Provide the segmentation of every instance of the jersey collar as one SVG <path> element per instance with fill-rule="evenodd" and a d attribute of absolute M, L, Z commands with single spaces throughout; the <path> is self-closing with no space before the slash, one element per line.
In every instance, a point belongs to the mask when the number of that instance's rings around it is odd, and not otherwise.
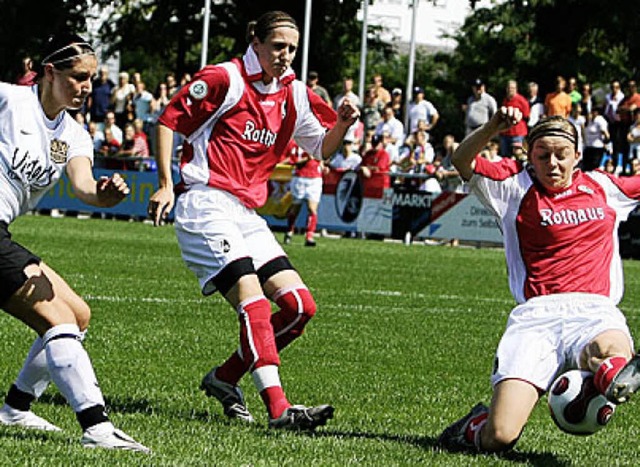
<path fill-rule="evenodd" d="M 243 58 L 244 70 L 248 81 L 252 82 L 261 80 L 263 76 L 263 71 L 258 58 L 250 44 Z M 287 85 L 295 79 L 295 72 L 289 67 L 286 72 L 278 79 L 282 85 Z"/>

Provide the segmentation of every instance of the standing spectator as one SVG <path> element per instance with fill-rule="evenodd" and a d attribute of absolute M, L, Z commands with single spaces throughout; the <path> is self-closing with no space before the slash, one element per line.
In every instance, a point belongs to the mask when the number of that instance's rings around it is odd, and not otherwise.
<path fill-rule="evenodd" d="M 143 130 L 148 135 L 152 134 L 153 124 L 153 114 L 155 105 L 154 102 L 154 96 L 150 92 L 146 90 L 146 84 L 142 81 L 140 81 L 135 85 L 136 91 L 133 96 L 132 101 L 135 116 L 134 120 L 139 118 L 143 123 Z"/>
<path fill-rule="evenodd" d="M 505 157 L 513 157 L 514 153 L 513 149 L 515 144 L 519 144 L 521 146 L 528 132 L 527 123 L 530 113 L 529 103 L 525 97 L 518 93 L 517 84 L 516 80 L 509 80 L 506 87 L 506 94 L 501 105 L 508 107 L 513 107 L 519 109 L 523 117 L 516 125 L 511 126 L 500 133 L 500 154 Z"/>
<path fill-rule="evenodd" d="M 314 71 L 310 71 L 308 75 L 307 84 L 312 90 L 315 93 L 319 96 L 330 106 L 332 106 L 332 101 L 327 89 L 319 84 L 319 77 L 318 73 Z"/>
<path fill-rule="evenodd" d="M 22 59 L 22 69 L 20 73 L 15 80 L 15 84 L 19 85 L 30 86 L 34 84 L 37 77 L 37 73 L 33 69 L 33 63 L 31 57 L 26 57 Z"/>
<path fill-rule="evenodd" d="M 114 139 L 121 145 L 123 141 L 123 131 L 116 123 L 116 119 L 114 111 L 108 111 L 106 114 L 103 126 L 103 130 L 106 136 L 108 130 Z"/>
<path fill-rule="evenodd" d="M 98 76 L 92 83 L 92 90 L 87 102 L 87 107 L 89 111 L 90 120 L 103 125 L 107 112 L 112 109 L 111 100 L 112 91 L 115 87 L 115 83 L 109 78 L 109 71 L 107 66 L 101 66 L 99 70 Z"/>
<path fill-rule="evenodd" d="M 594 105 L 594 99 L 592 91 L 592 86 L 589 82 L 582 83 L 582 91 L 581 106 L 583 114 L 586 118 L 591 111 Z"/>
<path fill-rule="evenodd" d="M 503 233 L 510 288 L 517 305 L 511 312 L 504 333 L 496 350 L 491 380 L 493 395 L 489 407 L 479 403 L 465 416 L 445 429 L 436 444 L 445 449 L 492 453 L 509 451 L 516 444 L 535 406 L 560 372 L 574 368 L 593 373 L 594 393 L 602 395 L 615 404 L 625 403 L 640 386 L 640 355 L 634 355 L 632 338 L 625 317 L 617 306 L 623 295 L 623 270 L 618 248 L 618 226 L 640 202 L 640 180 L 634 178 L 616 179 L 597 171 L 585 173 L 576 168 L 580 155 L 576 150 L 577 135 L 573 126 L 564 117 L 554 116 L 540 121 L 528 135 L 529 167 L 512 160 L 491 164 L 475 154 L 497 133 L 521 118 L 517 109 L 502 107 L 490 122 L 464 140 L 454 155 L 454 162 L 485 207 L 495 215 Z"/>
<path fill-rule="evenodd" d="M 576 129 L 576 134 L 578 139 L 576 149 L 582 156 L 584 153 L 585 130 L 586 128 L 586 118 L 582 115 L 582 111 L 581 106 L 579 101 L 572 104 L 572 110 L 570 115 L 567 119 Z"/>
<path fill-rule="evenodd" d="M 452 192 L 462 192 L 462 180 L 459 175 L 458 171 L 453 164 L 452 160 L 453 154 L 459 145 L 459 143 L 455 141 L 455 137 L 450 134 L 446 134 L 443 139 L 442 147 L 438 152 L 437 161 L 438 159 L 438 169 L 436 173 L 441 185 L 443 191 Z"/>
<path fill-rule="evenodd" d="M 621 171 L 623 167 L 623 159 L 626 155 L 623 156 L 623 152 L 627 146 L 626 141 L 626 136 L 628 128 L 625 128 L 621 120 L 621 116 L 618 112 L 618 107 L 623 101 L 625 96 L 621 89 L 621 85 L 619 80 L 615 79 L 610 82 L 610 93 L 606 94 L 605 101 L 604 116 L 607 120 L 609 124 L 609 130 L 612 148 L 612 156 L 618 171 Z"/>
<path fill-rule="evenodd" d="M 394 115 L 397 120 L 404 121 L 404 104 L 403 93 L 400 88 L 394 88 L 391 93 L 391 105 L 394 111 Z"/>
<path fill-rule="evenodd" d="M 383 135 L 374 135 L 371 139 L 371 148 L 363 155 L 359 170 L 364 180 L 363 196 L 368 197 L 382 197 L 384 190 L 390 187 L 390 176 L 389 176 L 391 160 L 389 153 L 385 149 Z"/>
<path fill-rule="evenodd" d="M 280 382 L 280 351 L 301 335 L 306 324 L 316 312 L 315 301 L 266 222 L 254 209 L 264 204 L 267 198 L 267 181 L 292 138 L 317 159 L 330 157 L 339 147 L 346 132 L 358 116 L 357 107 L 345 100 L 337 113 L 296 78 L 291 67 L 297 49 L 299 33 L 295 20 L 285 12 L 269 11 L 248 26 L 249 45 L 244 55 L 229 62 L 204 68 L 195 75 L 193 81 L 174 96 L 158 121 L 158 170 L 159 188 L 151 197 L 148 212 L 158 226 L 173 208 L 175 198 L 171 168 L 173 132 L 183 132 L 185 140 L 180 168 L 183 192 L 176 200 L 174 225 L 184 260 L 197 277 L 204 296 L 219 290 L 237 314 L 240 324 L 240 348 L 220 366 L 214 368 L 202 379 L 201 387 L 207 395 L 218 399 L 228 417 L 249 422 L 253 421 L 237 382 L 249 371 L 268 413 L 269 427 L 277 429 L 314 429 L 333 417 L 333 406 L 308 407 L 290 404 Z M 281 310 L 272 315 L 270 299 L 277 303 Z M 244 132 L 248 125 L 256 128 L 247 138 Z M 275 105 L 262 106 L 266 99 Z"/>
<path fill-rule="evenodd" d="M 125 124 L 129 121 L 129 113 L 132 98 L 136 91 L 136 90 L 133 84 L 129 82 L 129 74 L 124 71 L 119 73 L 117 86 L 113 88 L 111 96 L 111 102 L 115 116 L 115 121 L 119 128 L 123 128 Z"/>
<path fill-rule="evenodd" d="M 630 126 L 627 136 L 627 140 L 629 144 L 629 153 L 628 158 L 630 161 L 634 161 L 640 159 L 640 107 L 637 107 L 633 112 L 634 117 L 634 121 Z"/>
<path fill-rule="evenodd" d="M 608 123 L 602 114 L 602 109 L 597 106 L 593 106 L 587 118 L 585 126 L 585 132 L 584 151 L 582 159 L 582 166 L 583 170 L 588 171 L 598 168 L 604 163 L 604 159 L 606 148 L 606 144 L 609 139 Z"/>
<path fill-rule="evenodd" d="M 497 103 L 494 97 L 485 91 L 485 82 L 481 79 L 477 77 L 472 84 L 472 94 L 463 106 L 463 110 L 465 113 L 465 131 L 467 135 L 488 121 L 494 115 L 497 110 Z"/>
<path fill-rule="evenodd" d="M 625 96 L 618 106 L 617 111 L 620 121 L 621 133 L 624 133 L 624 137 L 620 136 L 620 140 L 618 143 L 618 151 L 623 154 L 622 162 L 621 166 L 626 170 L 629 166 L 629 142 L 627 136 L 630 128 L 634 121 L 633 112 L 634 114 L 635 109 L 640 107 L 640 93 L 638 93 L 637 85 L 635 80 L 629 80 L 627 84 Z"/>
<path fill-rule="evenodd" d="M 94 150 L 94 154 L 99 152 L 103 145 L 105 138 L 104 132 L 100 129 L 99 124 L 91 120 L 88 124 L 88 132 L 92 138 Z"/>
<path fill-rule="evenodd" d="M 165 81 L 164 81 L 167 87 L 167 92 L 169 97 L 171 98 L 180 88 L 180 87 L 173 72 L 168 72 L 165 76 Z"/>
<path fill-rule="evenodd" d="M 409 129 L 410 133 L 414 133 L 418 127 L 418 121 L 423 120 L 426 124 L 425 131 L 426 129 L 428 135 L 436 125 L 439 119 L 439 113 L 433 104 L 429 101 L 425 99 L 425 90 L 421 87 L 414 87 L 414 100 L 411 104 L 409 110 Z"/>
<path fill-rule="evenodd" d="M 377 73 L 372 76 L 373 86 L 375 88 L 377 97 L 382 101 L 385 105 L 391 102 L 391 95 L 389 91 L 384 87 L 383 82 L 383 78 L 381 74 Z"/>
<path fill-rule="evenodd" d="M 344 138 L 342 147 L 331 159 L 329 163 L 329 168 L 333 170 L 342 171 L 353 170 L 357 170 L 362 161 L 362 157 L 354 149 L 354 141 Z"/>
<path fill-rule="evenodd" d="M 358 95 L 353 92 L 353 79 L 350 77 L 343 77 L 343 87 L 342 91 L 334 100 L 334 108 L 338 109 L 344 100 L 347 99 L 354 105 L 360 108 L 361 104 Z M 363 125 L 362 121 L 358 119 L 350 128 L 346 136 L 353 140 L 362 139 Z"/>
<path fill-rule="evenodd" d="M 382 113 L 384 108 L 384 104 L 382 100 L 378 98 L 376 87 L 372 87 L 368 88 L 364 101 L 363 108 L 363 121 L 365 128 L 365 134 L 369 134 L 373 132 L 382 118 Z"/>
<path fill-rule="evenodd" d="M 322 162 L 314 158 L 293 143 L 293 148 L 288 151 L 290 158 L 289 162 L 294 166 L 290 188 L 292 199 L 292 203 L 287 213 L 287 225 L 288 229 L 284 237 L 284 244 L 291 243 L 295 230 L 296 220 L 304 203 L 307 209 L 307 216 L 305 240 L 305 247 L 316 247 L 316 242 L 314 237 L 317 226 L 318 214 L 318 208 L 322 195 L 323 177 L 323 167 Z"/>
<path fill-rule="evenodd" d="M 394 145 L 398 151 L 404 142 L 404 126 L 402 122 L 395 117 L 393 109 L 390 103 L 384 107 L 382 115 L 382 120 L 376 125 L 375 132 L 376 135 L 381 135 L 386 132 L 389 136 L 389 142 Z"/>
<path fill-rule="evenodd" d="M 572 104 L 575 104 L 581 102 L 582 98 L 582 96 L 578 90 L 577 79 L 574 77 L 570 77 L 568 81 L 568 93 L 571 99 Z"/>
<path fill-rule="evenodd" d="M 571 111 L 571 103 L 572 105 L 571 97 L 565 92 L 566 84 L 566 79 L 562 76 L 557 76 L 555 83 L 555 91 L 547 94 L 545 98 L 545 116 L 554 116 L 558 115 L 567 118 Z"/>
<path fill-rule="evenodd" d="M 528 128 L 532 127 L 537 123 L 541 116 L 543 116 L 545 111 L 544 107 L 544 103 L 542 99 L 539 95 L 539 85 L 535 82 L 531 81 L 528 85 L 528 89 L 529 95 L 528 99 L 529 107 L 529 118 L 527 122 Z"/>
<path fill-rule="evenodd" d="M 343 78 L 343 82 L 342 89 L 341 93 L 336 96 L 334 100 L 334 108 L 338 109 L 346 97 L 351 103 L 358 107 L 361 107 L 361 103 L 359 98 L 357 94 L 353 91 L 354 82 L 352 77 L 348 76 Z"/>
<path fill-rule="evenodd" d="M 85 447 L 130 450 L 148 453 L 148 449 L 114 427 L 106 412 L 106 404 L 90 359 L 82 343 L 90 318 L 90 307 L 67 283 L 64 279 L 40 258 L 13 240 L 9 232 L 9 225 L 18 217 L 35 208 L 39 201 L 60 179 L 65 171 L 75 195 L 82 202 L 99 207 L 114 207 L 129 194 L 129 187 L 119 174 L 95 180 L 92 172 L 93 146 L 88 133 L 78 126 L 66 109 L 80 109 L 91 90 L 91 78 L 97 70 L 97 60 L 94 50 L 83 38 L 70 33 L 49 37 L 37 70 L 37 86 L 30 87 L 0 84 L 0 119 L 3 123 L 0 150 L 0 238 L 0 304 L 3 310 L 33 329 L 37 335 L 18 376 L 6 395 L 4 404 L 0 410 L 0 425 L 52 431 L 61 431 L 58 427 L 33 413 L 31 407 L 53 381 L 73 410 L 83 431 L 81 442 Z M 67 253 L 73 254 L 72 245 Z"/>

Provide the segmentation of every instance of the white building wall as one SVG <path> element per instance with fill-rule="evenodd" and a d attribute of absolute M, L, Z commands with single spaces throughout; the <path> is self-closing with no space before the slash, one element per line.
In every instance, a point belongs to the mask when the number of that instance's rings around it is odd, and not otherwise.
<path fill-rule="evenodd" d="M 438 50 L 452 50 L 457 46 L 454 40 L 442 37 L 444 33 L 453 34 L 462 26 L 467 16 L 472 13 L 468 0 L 414 0 L 419 2 L 417 8 L 415 44 Z M 408 44 L 411 40 L 412 14 L 413 16 L 412 0 L 374 0 L 372 5 L 368 5 L 368 24 L 384 26 L 386 33 L 381 37 L 385 40 Z M 357 17 L 362 21 L 362 9 Z"/>

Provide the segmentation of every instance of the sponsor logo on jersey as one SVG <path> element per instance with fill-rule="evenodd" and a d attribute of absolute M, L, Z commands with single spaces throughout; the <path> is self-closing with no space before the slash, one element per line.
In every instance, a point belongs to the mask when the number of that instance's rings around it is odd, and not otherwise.
<path fill-rule="evenodd" d="M 67 142 L 61 141 L 57 139 L 53 139 L 50 144 L 50 156 L 53 161 L 57 164 L 62 164 L 67 161 L 69 146 Z"/>
<path fill-rule="evenodd" d="M 52 165 L 42 166 L 40 160 L 31 157 L 28 151 L 23 153 L 16 147 L 11 162 L 9 176 L 12 179 L 21 181 L 21 183 L 27 183 L 37 189 L 48 187 L 52 182 L 56 172 L 55 166 Z"/>
<path fill-rule="evenodd" d="M 577 190 L 589 194 L 594 194 L 594 190 L 587 186 L 583 185 L 578 185 Z"/>
<path fill-rule="evenodd" d="M 193 98 L 197 100 L 201 100 L 207 95 L 208 91 L 208 87 L 206 83 L 202 80 L 197 80 L 190 84 L 189 89 L 189 93 Z"/>
<path fill-rule="evenodd" d="M 562 225 L 577 225 L 589 222 L 604 220 L 605 218 L 605 212 L 603 207 L 587 207 L 589 208 L 571 209 L 565 209 L 555 212 L 551 209 L 542 209 L 539 211 L 541 218 L 540 224 L 543 226 Z"/>
<path fill-rule="evenodd" d="M 258 128 L 254 121 L 248 120 L 245 125 L 245 129 L 242 135 L 242 137 L 245 141 L 256 142 L 263 144 L 267 147 L 270 147 L 274 145 L 277 137 L 277 133 L 275 133 L 268 129 L 264 128 Z"/>

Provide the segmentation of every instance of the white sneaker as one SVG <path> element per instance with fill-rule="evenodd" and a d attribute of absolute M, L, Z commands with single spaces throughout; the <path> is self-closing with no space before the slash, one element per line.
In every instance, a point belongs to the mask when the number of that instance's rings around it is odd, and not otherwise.
<path fill-rule="evenodd" d="M 145 446 L 137 442 L 132 438 L 120 430 L 115 428 L 110 422 L 103 422 L 88 428 L 84 433 L 81 439 L 81 444 L 87 448 L 94 448 L 117 449 L 141 452 L 148 454 L 152 451 Z"/>
<path fill-rule="evenodd" d="M 17 426 L 30 429 L 34 429 L 48 431 L 62 431 L 60 428 L 54 425 L 43 418 L 38 416 L 30 411 L 20 411 L 6 404 L 4 404 L 0 409 L 0 424 L 8 426 Z"/>

